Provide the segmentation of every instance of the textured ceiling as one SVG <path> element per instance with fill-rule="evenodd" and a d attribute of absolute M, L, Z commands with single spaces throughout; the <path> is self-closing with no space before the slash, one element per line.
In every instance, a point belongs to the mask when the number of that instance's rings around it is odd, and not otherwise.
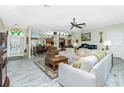
<path fill-rule="evenodd" d="M 41 5 L 37 6 L 0 6 L 0 15 L 5 25 L 10 26 L 11 26 L 14 24 L 18 24 L 24 27 L 27 27 L 28 25 L 32 25 L 34 33 L 35 32 L 44 32 L 49 31 L 47 32 L 54 31 L 69 31 L 70 22 L 71 22 L 73 17 L 75 17 L 77 22 L 86 22 L 87 24 L 87 26 L 83 29 L 86 30 L 93 29 L 110 25 L 115 24 L 124 23 L 124 6 L 47 6 L 45 7 Z M 80 30 L 78 29 L 72 29 L 75 30 Z"/>

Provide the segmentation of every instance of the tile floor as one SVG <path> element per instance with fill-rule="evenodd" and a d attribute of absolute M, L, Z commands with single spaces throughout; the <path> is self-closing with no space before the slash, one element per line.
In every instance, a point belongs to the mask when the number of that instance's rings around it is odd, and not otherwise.
<path fill-rule="evenodd" d="M 8 69 L 8 76 L 10 80 L 10 86 L 13 87 L 49 87 L 60 86 L 56 81 L 56 79 L 52 80 L 43 72 L 33 63 L 33 60 L 38 59 L 39 59 L 43 60 L 44 58 L 43 56 L 39 57 L 41 56 L 37 57 L 33 57 L 32 59 L 24 58 L 20 58 L 8 61 L 8 65 L 7 63 Z"/>
<path fill-rule="evenodd" d="M 20 58 L 12 60 L 12 59 L 8 61 L 8 65 L 7 63 L 8 69 L 8 75 L 10 79 L 10 86 L 13 87 L 60 87 L 60 86 L 57 81 L 57 79 L 53 79 L 53 80 L 51 79 L 41 70 L 33 63 L 33 60 L 37 59 L 44 60 L 44 56 L 42 55 L 43 56 L 32 57 L 31 59 L 25 58 L 27 57 L 21 58 Z M 107 80 L 105 84 L 105 87 L 120 87 L 124 86 L 124 60 L 118 58 L 114 58 L 114 62 L 113 62 L 114 64 L 110 74 L 109 75 Z"/>

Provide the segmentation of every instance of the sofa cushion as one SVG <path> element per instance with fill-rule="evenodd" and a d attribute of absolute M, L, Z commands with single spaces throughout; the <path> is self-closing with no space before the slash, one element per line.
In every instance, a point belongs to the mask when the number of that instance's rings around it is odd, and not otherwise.
<path fill-rule="evenodd" d="M 81 62 L 81 67 L 79 68 L 85 71 L 90 72 L 92 68 L 97 62 L 98 61 L 96 57 L 92 55 L 92 56 L 83 57 L 78 60 Z"/>
<path fill-rule="evenodd" d="M 66 52 L 74 53 L 74 49 L 72 48 L 66 48 Z"/>
<path fill-rule="evenodd" d="M 81 62 L 80 61 L 76 61 L 71 65 L 76 68 L 80 68 L 81 64 Z"/>
<path fill-rule="evenodd" d="M 97 57 L 98 61 L 96 62 L 99 62 L 102 58 L 102 56 L 100 54 L 96 53 L 92 54 Z"/>
<path fill-rule="evenodd" d="M 79 49 L 79 55 L 80 57 L 89 56 L 91 54 L 89 49 L 86 49 L 83 48 Z"/>
<path fill-rule="evenodd" d="M 79 56 L 83 57 L 84 55 L 85 57 L 85 51 L 79 51 Z"/>

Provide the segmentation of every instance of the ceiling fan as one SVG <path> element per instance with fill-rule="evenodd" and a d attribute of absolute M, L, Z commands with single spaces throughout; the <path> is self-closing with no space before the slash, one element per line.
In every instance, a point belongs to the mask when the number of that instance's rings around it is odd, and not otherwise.
<path fill-rule="evenodd" d="M 86 23 L 77 23 L 75 22 L 75 18 L 73 18 L 73 22 L 70 22 L 71 26 L 70 30 L 71 29 L 75 27 L 80 28 L 80 29 L 84 27 L 82 26 L 86 26 Z"/>

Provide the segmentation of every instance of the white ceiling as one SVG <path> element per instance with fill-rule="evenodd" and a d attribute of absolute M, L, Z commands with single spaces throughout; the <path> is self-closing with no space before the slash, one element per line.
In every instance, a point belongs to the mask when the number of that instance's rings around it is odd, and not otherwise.
<path fill-rule="evenodd" d="M 49 31 L 69 31 L 70 22 L 71 22 L 73 17 L 75 17 L 77 22 L 86 22 L 88 26 L 84 27 L 84 30 L 87 30 L 102 27 L 114 24 L 124 23 L 124 6 L 51 6 L 45 7 L 41 5 L 38 6 L 0 6 L 0 15 L 3 20 L 5 25 L 10 26 L 11 26 L 14 24 L 18 24 L 24 27 L 27 27 L 28 25 L 32 25 L 34 33 L 35 32 L 40 32 L 38 31 L 44 32 Z M 72 29 L 75 30 L 80 30 L 78 29 Z"/>

